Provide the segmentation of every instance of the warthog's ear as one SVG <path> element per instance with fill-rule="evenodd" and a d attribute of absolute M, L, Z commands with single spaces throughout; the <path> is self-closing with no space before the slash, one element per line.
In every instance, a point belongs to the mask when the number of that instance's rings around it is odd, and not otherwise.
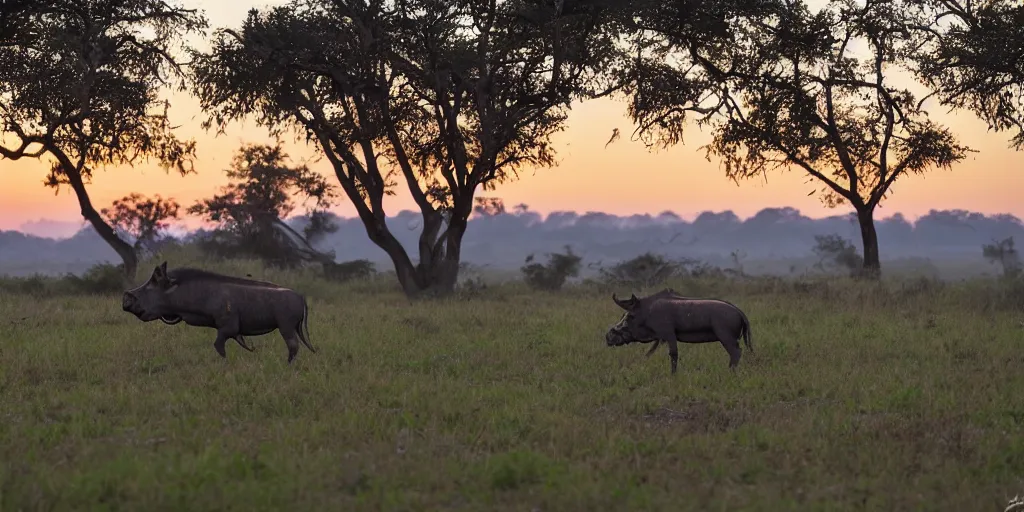
<path fill-rule="evenodd" d="M 162 287 L 166 287 L 171 284 L 169 279 L 167 275 L 166 268 L 167 264 L 165 260 L 163 263 L 155 268 L 151 279 L 157 284 Z"/>

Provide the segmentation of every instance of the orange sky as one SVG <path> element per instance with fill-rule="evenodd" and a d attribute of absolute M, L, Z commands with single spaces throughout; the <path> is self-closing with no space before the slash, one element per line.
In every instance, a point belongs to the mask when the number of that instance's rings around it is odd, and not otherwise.
<path fill-rule="evenodd" d="M 573 110 L 567 130 L 556 137 L 560 163 L 557 167 L 522 173 L 520 181 L 502 185 L 492 194 L 502 197 L 507 205 L 525 203 L 541 214 L 556 210 L 598 210 L 616 214 L 657 213 L 668 209 L 688 219 L 705 210 L 733 210 L 743 219 L 765 207 L 792 206 L 813 217 L 845 213 L 846 209 L 829 210 L 808 193 L 818 186 L 806 183 L 805 174 L 794 172 L 769 174 L 767 178 L 742 182 L 739 187 L 725 178 L 717 162 L 708 162 L 698 148 L 710 138 L 694 127 L 683 145 L 667 150 L 648 151 L 642 143 L 628 141 L 633 128 L 624 113 L 625 103 L 605 100 L 581 104 Z M 965 144 L 979 150 L 949 172 L 937 171 L 922 177 L 906 177 L 897 183 L 889 200 L 878 211 L 877 219 L 899 212 L 913 219 L 933 209 L 965 209 L 989 214 L 1010 213 L 1024 218 L 1024 204 L 1019 194 L 1024 153 L 1008 149 L 1009 133 L 989 133 L 984 124 L 969 114 L 948 115 L 936 110 L 932 118 L 953 128 Z M 181 126 L 180 135 L 198 139 L 198 174 L 185 177 L 167 174 L 153 163 L 130 168 L 115 168 L 97 172 L 89 189 L 97 209 L 130 192 L 174 197 L 185 206 L 210 195 L 226 182 L 223 173 L 241 142 L 270 141 L 265 130 L 251 123 L 234 126 L 218 137 L 199 128 L 202 117 L 195 100 L 185 95 L 173 95 L 173 121 Z M 41 185 L 49 165 L 40 161 L 0 161 L 0 229 L 16 229 L 24 222 L 42 219 L 77 221 L 81 219 L 74 196 L 65 189 L 58 195 Z M 195 0 L 184 3 L 206 10 L 212 26 L 237 25 L 249 7 L 265 2 L 219 2 Z M 414 206 L 404 186 L 397 189 L 399 195 L 386 201 L 389 215 Z M 315 155 L 315 148 L 289 142 L 286 147 L 295 162 Z M 623 132 L 623 137 L 607 148 L 603 147 L 616 126 Z M 347 199 L 334 211 L 343 216 L 355 215 Z M 321 162 L 310 166 L 330 176 L 330 167 Z"/>

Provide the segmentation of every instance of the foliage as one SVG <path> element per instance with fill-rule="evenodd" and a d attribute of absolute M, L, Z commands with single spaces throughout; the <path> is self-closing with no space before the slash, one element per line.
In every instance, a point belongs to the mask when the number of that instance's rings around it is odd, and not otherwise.
<path fill-rule="evenodd" d="M 991 129 L 1016 131 L 1012 144 L 1019 149 L 1024 148 L 1024 4 L 1017 0 L 931 0 L 924 3 L 934 22 L 923 29 L 926 41 L 914 55 L 915 75 L 933 88 L 944 105 L 973 112 L 986 121 Z"/>
<path fill-rule="evenodd" d="M 474 208 L 474 213 L 483 216 L 492 216 L 501 215 L 506 213 L 506 208 L 502 199 L 498 197 L 475 197 L 476 206 Z"/>
<path fill-rule="evenodd" d="M 983 256 L 992 263 L 997 263 L 1001 265 L 1004 277 L 1010 279 L 1015 279 L 1024 274 L 1024 268 L 1018 251 L 1016 250 L 1013 237 L 1012 236 L 1002 240 L 994 240 L 992 244 L 985 244 L 982 248 Z"/>
<path fill-rule="evenodd" d="M 571 247 L 565 246 L 565 253 L 549 253 L 548 258 L 548 264 L 533 262 L 533 254 L 527 256 L 524 266 L 520 269 L 526 284 L 531 288 L 550 291 L 561 289 L 567 279 L 578 276 L 581 269 L 582 257 L 573 253 Z"/>
<path fill-rule="evenodd" d="M 668 260 L 663 256 L 648 252 L 629 260 L 618 263 L 609 268 L 600 268 L 600 273 L 605 281 L 614 284 L 626 284 L 644 288 L 659 285 L 669 278 L 678 274 L 683 268 L 679 263 Z"/>
<path fill-rule="evenodd" d="M 98 295 L 119 294 L 125 290 L 123 266 L 104 263 L 95 265 L 90 268 L 80 277 L 68 273 L 63 279 L 81 293 Z"/>
<path fill-rule="evenodd" d="M 849 1 L 830 2 L 815 13 L 803 2 L 707 2 L 699 5 L 653 0 L 638 18 L 637 61 L 629 78 L 630 116 L 639 124 L 638 133 L 650 144 L 670 145 L 681 142 L 687 119 L 694 115 L 699 125 L 712 125 L 713 141 L 705 147 L 709 159 L 718 156 L 727 176 L 737 182 L 783 168 L 798 168 L 821 187 L 815 190 L 829 207 L 849 202 L 861 218 L 866 267 L 880 268 L 872 214 L 901 176 L 948 168 L 964 159 L 970 148 L 960 145 L 950 131 L 930 120 L 911 91 L 892 84 L 918 42 L 910 28 L 924 23 L 913 1 L 869 2 L 863 6 Z"/>
<path fill-rule="evenodd" d="M 499 2 L 412 0 L 397 2 L 366 2 L 347 0 L 325 3 L 294 0 L 282 6 L 251 11 L 239 30 L 223 29 L 214 37 L 211 53 L 195 55 L 195 90 L 209 116 L 205 126 L 221 127 L 233 120 L 250 118 L 278 133 L 295 128 L 319 146 L 365 226 L 370 239 L 390 255 L 403 288 L 411 296 L 424 291 L 450 292 L 456 283 L 461 244 L 477 188 L 489 189 L 516 176 L 520 169 L 550 166 L 555 162 L 551 136 L 562 129 L 572 100 L 594 94 L 595 68 L 619 56 L 615 32 L 603 29 L 600 7 L 581 3 L 570 9 L 524 0 Z M 401 183 L 407 187 L 423 218 L 416 265 L 384 222 L 383 198 Z"/>
<path fill-rule="evenodd" d="M 161 0 L 134 0 L 125 2 L 53 0 L 28 9 L 0 44 L 0 134 L 11 146 L 0 146 L 0 159 L 49 158 L 52 167 L 44 183 L 55 190 L 67 184 L 75 193 L 84 217 L 124 260 L 126 272 L 133 276 L 136 258 L 130 245 L 120 239 L 91 204 L 86 187 L 95 169 L 110 165 L 131 165 L 144 158 L 155 157 L 166 169 L 175 168 L 183 175 L 190 173 L 195 141 L 182 141 L 175 136 L 167 115 L 169 104 L 158 97 L 161 90 L 181 70 L 172 56 L 185 35 L 203 29 L 205 20 L 191 10 L 176 7 Z"/>
<path fill-rule="evenodd" d="M 18 278 L 5 277 L 0 279 L 0 290 L 9 293 L 38 297 L 72 296 L 81 295 L 100 295 L 107 296 L 123 292 L 125 288 L 124 270 L 122 265 L 115 265 L 107 263 L 103 263 L 92 266 L 79 276 L 69 273 L 57 278 L 40 275 Z"/>
<path fill-rule="evenodd" d="M 205 238 L 204 244 L 213 253 L 247 255 L 261 259 L 269 264 L 284 267 L 293 267 L 308 261 L 333 262 L 333 255 L 322 254 L 312 248 L 310 237 L 314 240 L 336 230 L 337 226 L 330 222 L 325 211 L 335 196 L 333 186 L 323 177 L 306 166 L 291 166 L 287 164 L 288 157 L 279 143 L 273 146 L 255 144 L 243 146 L 234 157 L 230 168 L 225 171 L 230 181 L 218 195 L 195 202 L 187 211 L 216 224 L 219 229 Z M 300 197 L 314 202 L 304 236 L 300 235 L 282 220 L 297 207 L 293 197 Z"/>
<path fill-rule="evenodd" d="M 104 208 L 100 212 L 114 229 L 124 236 L 134 240 L 133 247 L 137 255 L 144 250 L 151 252 L 155 247 L 154 243 L 158 240 L 162 232 L 170 227 L 170 221 L 179 219 L 180 206 L 173 198 L 164 199 L 158 194 L 151 198 L 147 198 L 137 193 L 133 193 L 113 202 L 110 208 Z"/>
<path fill-rule="evenodd" d="M 814 235 L 815 245 L 812 250 L 819 260 L 814 266 L 819 269 L 838 268 L 846 270 L 852 275 L 856 275 L 863 267 L 863 257 L 858 254 L 856 246 L 852 242 L 837 234 Z"/>
<path fill-rule="evenodd" d="M 364 279 L 376 274 L 375 264 L 369 260 L 361 259 L 338 263 L 330 262 L 324 264 L 324 274 L 327 279 L 336 282 L 344 282 L 356 279 Z"/>

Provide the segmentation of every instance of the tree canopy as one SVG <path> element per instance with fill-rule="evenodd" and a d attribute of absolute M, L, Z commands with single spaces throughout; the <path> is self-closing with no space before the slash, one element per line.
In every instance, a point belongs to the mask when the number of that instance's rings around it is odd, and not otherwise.
<path fill-rule="evenodd" d="M 943 104 L 954 108 L 973 112 L 986 122 L 992 130 L 1015 132 L 1011 144 L 1018 149 L 1024 149 L 1024 2 L 1010 0 L 931 0 L 926 3 L 929 24 L 918 29 L 925 33 L 926 42 L 915 57 L 915 71 L 918 78 L 931 86 Z"/>
<path fill-rule="evenodd" d="M 593 95 L 601 64 L 618 56 L 615 31 L 602 30 L 600 7 L 571 2 L 452 0 L 405 0 L 393 2 L 351 0 L 321 1 L 294 0 L 283 6 L 251 12 L 239 30 L 222 29 L 214 38 L 212 53 L 196 56 L 195 89 L 210 117 L 208 127 L 251 116 L 276 131 L 294 127 L 319 146 L 374 242 L 388 253 L 407 293 L 451 290 L 458 272 L 459 250 L 475 192 L 513 178 L 525 167 L 545 167 L 555 163 L 551 135 L 563 129 L 571 100 Z M 416 265 L 386 225 L 383 198 L 401 183 L 408 189 L 424 218 Z"/>
<path fill-rule="evenodd" d="M 128 238 L 134 240 L 133 247 L 136 254 L 148 249 L 152 249 L 154 243 L 170 226 L 171 221 L 179 219 L 180 205 L 176 200 L 162 198 L 158 193 L 152 197 L 146 197 L 138 193 L 132 193 L 112 202 L 111 207 L 102 209 L 100 212 L 123 239 Z"/>
<path fill-rule="evenodd" d="M 326 212 L 336 197 L 334 187 L 322 176 L 304 165 L 288 166 L 288 157 L 280 143 L 275 145 L 250 144 L 240 148 L 225 173 L 230 180 L 229 184 L 212 197 L 197 201 L 187 211 L 219 226 L 211 239 L 206 240 L 207 247 L 223 254 L 242 254 L 257 257 L 271 264 L 283 267 L 293 267 L 305 261 L 314 260 L 333 259 L 333 255 L 321 254 L 311 247 L 311 239 L 337 229 L 326 217 Z M 304 203 L 313 202 L 308 208 L 310 220 L 302 236 L 283 221 L 297 206 L 295 197 L 302 197 Z"/>
<path fill-rule="evenodd" d="M 75 192 L 83 216 L 124 260 L 126 272 L 133 277 L 137 259 L 130 245 L 120 239 L 91 203 L 86 186 L 95 170 L 104 166 L 133 164 L 144 158 L 154 157 L 163 165 L 184 174 L 190 173 L 195 143 L 177 138 L 167 116 L 168 105 L 158 95 L 181 71 L 173 55 L 185 34 L 203 29 L 205 21 L 195 12 L 157 0 L 130 0 L 117 2 L 52 0 L 16 12 L 17 23 L 7 26 L 8 35 L 0 46 L 0 134 L 5 145 L 0 145 L 0 159 L 48 158 L 52 166 L 44 184 L 55 189 L 67 185 Z"/>
<path fill-rule="evenodd" d="M 637 20 L 634 46 L 639 51 L 631 79 L 629 113 L 638 125 L 637 131 L 649 144 L 678 144 L 689 120 L 712 127 L 713 140 L 706 148 L 709 157 L 718 157 L 728 178 L 738 181 L 781 169 L 798 169 L 819 185 L 810 194 L 818 193 L 828 206 L 850 203 L 860 218 L 866 268 L 874 272 L 880 267 L 872 214 L 900 177 L 953 166 L 972 150 L 958 143 L 951 131 L 930 119 L 911 90 L 894 84 L 900 70 L 907 70 L 919 42 L 912 28 L 927 24 L 914 2 L 833 1 L 814 12 L 804 2 L 724 1 L 712 2 L 647 2 Z"/>

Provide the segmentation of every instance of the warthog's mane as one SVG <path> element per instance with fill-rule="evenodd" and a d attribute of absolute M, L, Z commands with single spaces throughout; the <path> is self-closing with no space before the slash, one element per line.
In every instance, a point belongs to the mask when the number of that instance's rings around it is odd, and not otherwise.
<path fill-rule="evenodd" d="M 167 272 L 169 278 L 179 284 L 202 281 L 207 282 L 211 281 L 219 283 L 229 283 L 250 286 L 274 288 L 282 288 L 279 285 L 268 282 L 225 275 L 190 267 L 180 267 Z"/>
<path fill-rule="evenodd" d="M 639 299 L 641 300 L 658 299 L 667 298 L 671 300 L 673 299 L 677 300 L 696 301 L 721 302 L 739 310 L 741 309 L 734 304 L 726 300 L 710 297 L 689 297 L 683 296 L 671 288 L 667 288 L 655 293 Z"/>

